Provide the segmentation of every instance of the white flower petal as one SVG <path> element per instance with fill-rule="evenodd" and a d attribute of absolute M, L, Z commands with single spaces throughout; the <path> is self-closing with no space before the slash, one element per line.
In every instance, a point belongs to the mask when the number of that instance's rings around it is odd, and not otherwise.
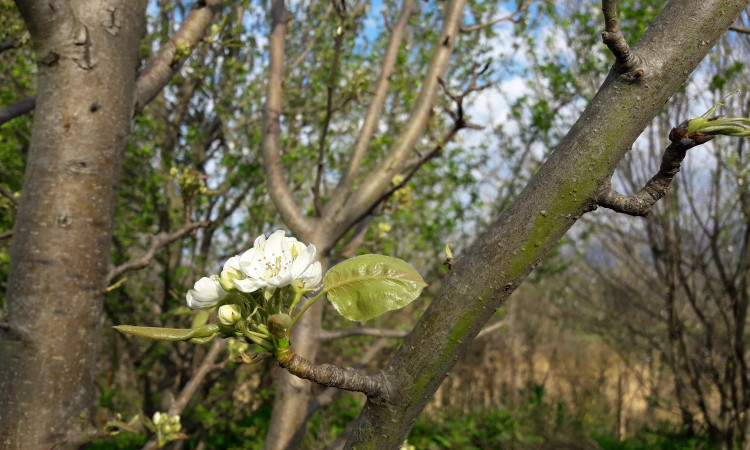
<path fill-rule="evenodd" d="M 306 271 L 302 275 L 297 278 L 304 282 L 305 288 L 310 289 L 315 289 L 321 284 L 322 280 L 322 268 L 321 263 L 316 261 L 308 267 Z"/>
<path fill-rule="evenodd" d="M 261 288 L 262 288 L 268 284 L 261 280 L 253 278 L 246 278 L 241 280 L 234 280 L 234 285 L 239 291 L 247 293 L 254 292 Z"/>
<path fill-rule="evenodd" d="M 193 289 L 189 290 L 186 296 L 187 305 L 192 309 L 209 309 L 213 307 L 224 298 L 227 294 L 215 278 L 215 276 L 211 278 L 205 276 L 196 282 Z"/>

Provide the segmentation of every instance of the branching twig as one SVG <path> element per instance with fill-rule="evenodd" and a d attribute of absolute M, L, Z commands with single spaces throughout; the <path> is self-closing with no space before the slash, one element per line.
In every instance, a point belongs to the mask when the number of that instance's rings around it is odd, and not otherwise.
<path fill-rule="evenodd" d="M 219 354 L 226 344 L 226 340 L 222 339 L 214 339 L 210 348 L 206 354 L 197 370 L 184 387 L 169 409 L 168 416 L 175 416 L 181 414 L 203 381 L 207 374 L 221 366 L 214 363 Z M 143 450 L 152 450 L 158 448 L 156 439 L 152 438 L 143 448 Z"/>
<path fill-rule="evenodd" d="M 640 63 L 640 59 L 636 54 L 632 52 L 620 29 L 617 17 L 617 0 L 602 0 L 602 9 L 605 21 L 605 29 L 602 33 L 602 39 L 604 43 L 615 56 L 616 62 L 614 67 L 617 72 L 624 74 L 631 73 L 638 76 L 642 75 L 642 70 L 637 67 Z M 636 71 L 641 70 L 641 72 Z"/>
<path fill-rule="evenodd" d="M 482 85 L 477 84 L 478 77 L 488 70 L 488 63 L 479 70 L 475 65 L 470 81 L 460 94 L 455 94 L 448 89 L 442 78 L 438 77 L 438 83 L 446 93 L 456 104 L 456 112 L 446 108 L 446 111 L 453 120 L 454 124 L 438 143 L 428 152 L 411 161 L 407 161 L 403 167 L 409 172 L 397 183 L 393 183 L 372 203 L 370 207 L 354 220 L 353 223 L 358 223 L 376 210 L 379 206 L 393 195 L 396 191 L 405 187 L 412 178 L 425 163 L 441 154 L 442 150 L 452 141 L 460 130 L 465 128 L 476 129 L 482 129 L 483 127 L 466 121 L 463 106 L 463 101 L 468 94 L 485 89 L 495 82 Z M 337 241 L 342 236 L 336 236 Z"/>
<path fill-rule="evenodd" d="M 325 209 L 334 214 L 343 204 L 349 193 L 369 147 L 370 142 L 376 130 L 383 106 L 387 98 L 388 90 L 402 40 L 412 12 L 413 0 L 404 0 L 398 22 L 392 31 L 383 61 L 381 71 L 376 88 L 346 168 Z"/>
<path fill-rule="evenodd" d="M 157 54 L 148 61 L 146 66 L 136 79 L 135 106 L 135 111 L 138 112 L 155 98 L 162 89 L 173 77 L 180 68 L 186 59 L 186 55 L 178 54 L 178 46 L 181 51 L 192 51 L 203 38 L 208 27 L 215 13 L 219 11 L 221 4 L 221 0 L 206 0 L 196 2 L 174 36 L 162 46 Z"/>
<path fill-rule="evenodd" d="M 378 374 L 371 376 L 362 374 L 351 368 L 340 368 L 330 364 L 316 364 L 288 350 L 286 355 L 279 362 L 280 366 L 284 368 L 292 375 L 323 385 L 340 389 L 364 393 L 369 398 L 382 398 L 387 394 L 382 382 L 382 377 Z"/>
<path fill-rule="evenodd" d="M 685 121 L 672 130 L 669 137 L 671 142 L 664 153 L 659 171 L 655 176 L 651 178 L 639 192 L 630 196 L 626 196 L 615 191 L 611 188 L 611 181 L 604 184 L 597 195 L 597 204 L 615 211 L 636 216 L 645 216 L 649 214 L 653 205 L 665 195 L 668 190 L 675 175 L 679 172 L 681 163 L 689 149 L 695 146 L 700 145 L 711 140 L 714 136 L 698 133 L 688 134 L 687 130 L 688 122 Z"/>
<path fill-rule="evenodd" d="M 198 228 L 204 228 L 210 225 L 211 221 L 201 221 L 197 222 L 191 222 L 184 225 L 181 229 L 171 233 L 162 232 L 156 235 L 152 240 L 149 248 L 143 256 L 124 263 L 110 270 L 105 283 L 109 285 L 113 279 L 118 277 L 129 271 L 143 268 L 149 265 L 153 259 L 157 250 L 179 239 L 189 233 Z"/>
<path fill-rule="evenodd" d="M 176 50 L 180 46 L 190 51 L 201 41 L 213 16 L 220 8 L 221 0 L 203 0 L 196 3 L 171 40 L 165 43 L 156 55 L 148 61 L 146 66 L 136 79 L 136 89 L 134 97 L 134 109 L 136 113 L 140 111 L 153 100 L 181 67 L 186 58 L 185 56 L 178 56 Z M 36 105 L 36 95 L 25 98 L 13 105 L 0 109 L 0 125 L 8 121 L 32 111 Z"/>
<path fill-rule="evenodd" d="M 517 23 L 522 19 L 524 13 L 528 10 L 532 3 L 532 1 L 528 1 L 523 3 L 514 11 L 505 16 L 483 23 L 470 26 L 459 26 L 459 32 L 466 33 L 487 28 L 506 21 Z"/>

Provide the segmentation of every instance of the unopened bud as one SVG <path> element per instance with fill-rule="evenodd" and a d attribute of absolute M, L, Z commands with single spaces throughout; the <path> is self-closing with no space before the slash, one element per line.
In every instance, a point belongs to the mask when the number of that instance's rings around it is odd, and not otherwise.
<path fill-rule="evenodd" d="M 229 304 L 227 305 L 222 305 L 218 310 L 218 315 L 220 323 L 227 326 L 232 326 L 238 322 L 241 318 L 240 310 L 239 305 Z"/>
<path fill-rule="evenodd" d="M 286 331 L 292 324 L 292 318 L 287 314 L 276 314 L 269 317 L 267 322 L 267 326 L 270 334 L 279 339 L 283 339 L 286 335 Z"/>

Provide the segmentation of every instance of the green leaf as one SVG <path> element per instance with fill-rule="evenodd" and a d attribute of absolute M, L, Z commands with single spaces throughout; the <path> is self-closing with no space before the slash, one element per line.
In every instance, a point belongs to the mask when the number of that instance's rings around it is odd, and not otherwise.
<path fill-rule="evenodd" d="M 120 325 L 112 327 L 120 332 L 137 336 L 156 340 L 173 341 L 190 341 L 196 343 L 206 343 L 218 334 L 221 327 L 217 324 L 207 324 L 198 328 L 190 329 L 163 328 L 126 325 Z"/>
<path fill-rule="evenodd" d="M 406 262 L 397 258 L 380 255 L 369 254 L 352 258 L 335 266 L 326 273 L 323 283 L 328 299 L 339 313 L 347 319 L 357 321 L 365 321 L 389 311 L 401 308 L 416 299 L 427 285 L 416 270 Z"/>

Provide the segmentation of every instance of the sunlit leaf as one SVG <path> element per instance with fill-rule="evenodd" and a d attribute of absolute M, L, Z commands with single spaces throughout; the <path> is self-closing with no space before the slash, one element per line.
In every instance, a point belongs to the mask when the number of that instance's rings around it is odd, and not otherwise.
<path fill-rule="evenodd" d="M 416 270 L 406 262 L 396 258 L 380 255 L 369 254 L 352 258 L 337 265 L 328 271 L 323 282 L 328 299 L 340 314 L 350 320 L 365 321 L 389 311 L 403 307 L 417 298 L 426 285 L 424 281 Z"/>

